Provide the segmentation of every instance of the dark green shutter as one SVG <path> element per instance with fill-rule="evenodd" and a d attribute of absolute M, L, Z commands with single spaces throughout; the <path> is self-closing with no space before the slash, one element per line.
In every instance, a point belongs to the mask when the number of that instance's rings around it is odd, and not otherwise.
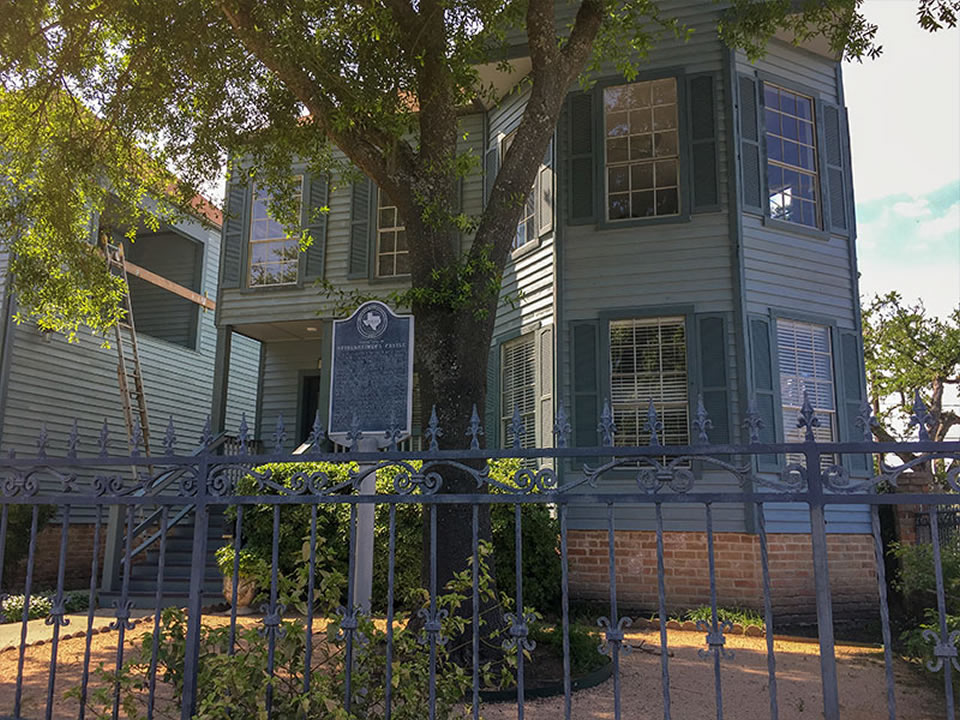
<path fill-rule="evenodd" d="M 838 440 L 857 443 L 864 440 L 862 429 L 857 426 L 857 419 L 860 408 L 865 396 L 864 385 L 864 375 L 862 370 L 859 335 L 853 332 L 840 332 L 841 365 L 843 396 L 843 406 L 846 431 Z M 870 472 L 870 456 L 859 454 L 846 456 L 847 466 L 851 473 L 863 476 Z"/>
<path fill-rule="evenodd" d="M 250 188 L 249 184 L 238 179 L 232 179 L 229 184 L 227 191 L 226 214 L 222 229 L 222 250 L 223 256 L 221 278 L 221 286 L 225 288 L 235 288 L 240 287 L 243 274 L 242 269 L 249 214 Z"/>
<path fill-rule="evenodd" d="M 773 358 L 770 321 L 766 318 L 756 317 L 750 319 L 750 339 L 753 374 L 753 396 L 756 409 L 763 423 L 760 438 L 760 443 L 773 443 L 777 441 L 778 410 L 776 400 L 776 392 L 775 383 L 778 382 L 779 374 L 773 363 Z M 758 469 L 765 471 L 778 470 L 780 466 L 779 456 L 761 454 L 758 458 Z"/>
<path fill-rule="evenodd" d="M 824 202 L 823 214 L 825 227 L 834 233 L 848 234 L 847 208 L 847 189 L 844 156 L 844 143 L 843 112 L 839 107 L 824 102 L 821 106 L 822 110 L 825 168 L 825 178 L 822 178 Z"/>
<path fill-rule="evenodd" d="M 586 224 L 595 222 L 596 218 L 594 181 L 595 175 L 595 155 L 601 155 L 594 147 L 595 141 L 593 94 L 580 92 L 572 95 L 568 103 L 568 139 L 569 157 L 566 187 L 568 202 L 568 223 L 573 224 Z"/>
<path fill-rule="evenodd" d="M 312 175 L 307 178 L 307 186 L 305 194 L 305 226 L 311 237 L 311 243 L 303 255 L 304 280 L 312 281 L 323 277 L 323 273 L 328 212 L 324 210 L 328 203 L 328 182 L 326 176 L 320 175 Z"/>
<path fill-rule="evenodd" d="M 718 445 L 731 442 L 727 377 L 727 348 L 724 318 L 716 316 L 707 316 L 698 318 L 698 330 L 700 373 L 700 391 L 703 397 L 704 406 L 711 419 L 713 426 L 709 434 L 710 441 Z"/>
<path fill-rule="evenodd" d="M 574 444 L 579 447 L 595 447 L 599 445 L 597 430 L 600 413 L 598 366 L 599 327 L 597 323 L 576 323 L 571 328 L 572 342 L 572 383 L 573 393 L 572 424 L 574 431 Z"/>
<path fill-rule="evenodd" d="M 369 277 L 369 258 L 373 228 L 371 221 L 372 209 L 376 196 L 376 189 L 373 183 L 366 177 L 354 183 L 352 187 L 351 210 L 351 224 L 348 272 L 348 279 L 357 279 Z"/>
<path fill-rule="evenodd" d="M 486 394 L 484 411 L 485 415 L 484 426 L 486 449 L 498 448 L 499 423 L 500 373 L 499 361 L 500 351 L 500 344 L 495 341 L 488 352 Z"/>
<path fill-rule="evenodd" d="M 714 80 L 712 75 L 697 75 L 688 79 L 688 97 L 690 125 L 693 212 L 699 212 L 718 209 L 719 203 L 716 117 L 714 98 Z"/>
<path fill-rule="evenodd" d="M 739 99 L 740 151 L 742 204 L 745 210 L 762 213 L 764 208 L 763 195 L 763 177 L 762 156 L 760 151 L 762 128 L 760 121 L 760 104 L 756 78 L 745 75 L 739 75 Z"/>
<path fill-rule="evenodd" d="M 499 171 L 500 153 L 499 142 L 497 145 L 487 150 L 484 163 L 484 206 L 488 204 L 492 189 Z"/>

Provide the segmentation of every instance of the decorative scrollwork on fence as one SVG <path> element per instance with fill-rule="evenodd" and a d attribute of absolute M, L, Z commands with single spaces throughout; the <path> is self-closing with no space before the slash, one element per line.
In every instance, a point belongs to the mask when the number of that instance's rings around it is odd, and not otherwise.
<path fill-rule="evenodd" d="M 706 633 L 705 641 L 708 647 L 699 649 L 698 654 L 701 659 L 718 656 L 729 659 L 734 657 L 734 651 L 726 649 L 725 644 L 726 638 L 724 634 L 732 631 L 733 626 L 730 621 L 720 621 L 715 624 L 704 620 L 697 620 L 696 625 L 698 630 Z"/>
<path fill-rule="evenodd" d="M 261 605 L 260 610 L 264 615 L 262 622 L 262 627 L 257 630 L 262 637 L 269 637 L 271 636 L 283 638 L 286 633 L 286 629 L 282 624 L 283 615 L 286 609 L 285 605 L 279 603 Z"/>
<path fill-rule="evenodd" d="M 625 653 L 630 653 L 632 649 L 630 645 L 625 642 L 625 628 L 632 626 L 632 618 L 624 616 L 620 618 L 615 625 L 605 615 L 597 620 L 598 627 L 602 628 L 604 632 L 604 640 L 598 646 L 599 653 L 612 656 L 616 652 L 621 650 Z"/>
<path fill-rule="evenodd" d="M 504 616 L 505 623 L 509 625 L 508 631 L 510 636 L 502 641 L 502 646 L 504 650 L 511 650 L 516 649 L 528 651 L 533 651 L 536 647 L 536 643 L 533 639 L 529 638 L 529 624 L 536 620 L 536 614 L 519 612 L 517 613 L 505 613 Z"/>
<path fill-rule="evenodd" d="M 445 619 L 449 617 L 449 611 L 445 608 L 432 608 L 423 607 L 418 612 L 418 617 L 424 620 L 423 633 L 417 640 L 419 644 L 425 645 L 433 639 L 441 646 L 446 645 L 448 638 L 442 634 L 442 624 Z"/>
<path fill-rule="evenodd" d="M 944 638 L 933 629 L 925 629 L 922 634 L 923 638 L 934 645 L 934 659 L 927 661 L 926 666 L 929 671 L 935 673 L 940 671 L 948 661 L 956 670 L 960 672 L 960 664 L 958 664 L 958 651 L 956 645 L 957 641 L 960 636 L 960 631 L 954 631 Z"/>

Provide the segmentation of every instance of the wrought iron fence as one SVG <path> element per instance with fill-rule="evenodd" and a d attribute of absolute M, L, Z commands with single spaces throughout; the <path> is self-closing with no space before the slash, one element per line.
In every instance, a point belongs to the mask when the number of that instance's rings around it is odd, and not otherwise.
<path fill-rule="evenodd" d="M 0 710 L 21 718 L 27 693 L 38 686 L 25 678 L 29 612 L 37 550 L 39 508 L 59 506 L 58 581 L 46 623 L 50 628 L 46 691 L 31 712 L 84 718 L 96 702 L 112 717 L 123 717 L 132 701 L 148 718 L 175 705 L 184 720 L 193 717 L 209 688 L 240 677 L 229 659 L 253 651 L 254 637 L 238 614 L 245 513 L 272 511 L 273 535 L 266 604 L 258 624 L 266 660 L 262 707 L 267 717 L 277 717 L 279 692 L 295 682 L 303 717 L 334 717 L 334 710 L 366 717 L 444 717 L 451 706 L 479 719 L 489 675 L 490 638 L 498 637 L 500 661 L 515 684 L 515 712 L 524 718 L 527 669 L 532 661 L 531 615 L 524 603 L 522 507 L 549 504 L 558 516 L 562 595 L 556 626 L 562 635 L 562 699 L 557 708 L 569 720 L 572 711 L 569 508 L 588 505 L 604 508 L 608 611 L 598 618 L 600 652 L 610 657 L 609 713 L 622 717 L 621 664 L 631 649 L 628 637 L 632 621 L 618 603 L 617 508 L 652 508 L 656 543 L 660 676 L 664 719 L 672 715 L 663 510 L 677 505 L 702 507 L 707 551 L 709 616 L 696 625 L 706 636 L 700 655 L 713 669 L 715 716 L 724 717 L 723 665 L 738 662 L 725 645 L 732 625 L 722 619 L 718 606 L 714 508 L 730 502 L 756 508 L 766 635 L 767 691 L 754 699 L 757 713 L 767 706 L 771 719 L 779 715 L 772 594 L 764 506 L 770 503 L 802 503 L 809 518 L 824 718 L 837 720 L 840 715 L 825 507 L 866 505 L 870 510 L 889 717 L 896 718 L 893 654 L 878 507 L 888 504 L 924 505 L 933 535 L 939 534 L 939 506 L 955 504 L 960 485 L 960 464 L 948 473 L 949 491 L 925 494 L 880 492 L 903 473 L 935 458 L 960 460 L 960 443 L 931 443 L 921 412 L 918 442 L 872 443 L 870 406 L 865 405 L 858 422 L 865 436 L 861 442 L 818 443 L 813 431 L 819 422 L 807 401 L 798 418 L 804 442 L 761 444 L 759 417 L 751 411 L 744 422 L 746 445 L 710 444 L 711 423 L 701 403 L 693 422 L 691 446 L 660 446 L 660 423 L 651 403 L 647 427 L 650 446 L 616 447 L 616 429 L 608 411 L 599 425 L 600 448 L 569 447 L 570 426 L 562 407 L 557 414 L 554 448 L 483 450 L 479 420 L 471 422 L 465 449 L 439 449 L 440 428 L 434 415 L 425 431 L 426 451 L 400 451 L 395 442 L 386 452 L 358 452 L 362 432 L 353 432 L 350 453 L 320 452 L 325 433 L 317 420 L 305 452 L 294 454 L 286 448 L 283 422 L 278 420 L 272 449 L 253 454 L 245 422 L 225 455 L 208 428 L 195 455 L 175 455 L 176 432 L 171 419 L 160 456 L 144 457 L 136 439 L 127 454 L 112 454 L 110 431 L 105 425 L 90 456 L 83 453 L 76 424 L 61 455 L 54 455 L 46 430 L 40 431 L 35 456 L 0 458 L 0 572 L 13 512 L 30 514 L 20 640 L 12 706 Z M 141 649 L 138 682 L 131 681 L 126 634 L 134 628 L 131 577 L 134 554 L 145 541 L 135 537 L 134 513 L 143 506 L 158 508 L 144 530 L 158 556 L 151 608 L 164 606 L 167 541 L 175 524 L 190 527 L 192 561 L 183 613 L 152 616 L 152 640 Z M 80 508 L 96 509 L 84 650 L 65 711 L 57 688 L 62 628 L 67 626 L 64 575 L 71 517 Z M 348 518 L 348 564 L 343 602 L 329 621 L 331 636 L 319 659 L 317 594 L 327 580 L 318 567 L 318 520 L 329 508 L 343 508 Z M 386 611 L 374 622 L 356 595 L 358 516 L 375 505 L 388 508 Z M 412 620 L 400 620 L 395 603 L 398 511 L 419 506 L 425 518 L 426 590 L 423 604 Z M 487 600 L 482 541 L 485 509 L 501 503 L 515 509 L 516 572 L 510 609 Z M 118 532 L 105 537 L 121 555 L 118 597 L 113 601 L 116 654 L 105 671 L 91 666 L 91 642 L 98 588 L 101 534 L 112 512 Z M 222 617 L 209 609 L 217 600 L 205 587 L 211 516 L 229 509 L 233 548 L 230 613 Z M 954 718 L 953 672 L 957 670 L 957 632 L 949 633 L 939 544 L 934 543 L 938 625 L 927 633 L 935 658 L 928 669 L 943 676 L 947 718 Z M 437 576 L 445 538 L 438 537 L 438 516 L 447 508 L 466 508 L 471 550 L 453 600 Z M 280 517 L 284 507 L 309 508 L 303 571 L 295 588 L 279 569 Z M 304 467 L 280 481 L 270 464 L 307 462 L 360 463 L 341 475 L 324 466 Z M 552 461 L 538 468 L 523 464 L 506 480 L 490 473 L 490 461 L 509 458 Z M 859 479 L 851 476 L 842 457 L 872 455 L 879 470 Z M 182 642 L 173 661 L 159 633 L 182 620 Z M 795 458 L 776 473 L 757 472 L 756 456 Z M 392 486 L 370 494 L 365 479 L 390 467 Z M 475 492 L 449 492 L 449 478 L 470 478 Z M 882 459 L 895 452 L 917 453 L 912 461 L 889 467 Z M 241 702 L 239 686 L 219 696 L 226 702 Z M 453 638 L 463 643 L 456 657 L 444 647 Z M 606 480 L 625 471 L 632 480 L 610 484 Z M 424 652 L 418 656 L 408 633 L 415 633 Z M 727 485 L 703 482 L 707 476 L 727 478 Z M 285 601 L 304 601 L 301 608 L 284 607 Z M 422 684 L 422 695 L 407 691 Z"/>
<path fill-rule="evenodd" d="M 960 550 L 960 505 L 950 505 L 952 506 L 938 508 L 936 512 L 938 529 L 937 539 L 941 548 L 950 548 Z M 916 536 L 919 543 L 932 543 L 934 538 L 931 528 L 931 523 L 929 511 L 915 513 Z"/>

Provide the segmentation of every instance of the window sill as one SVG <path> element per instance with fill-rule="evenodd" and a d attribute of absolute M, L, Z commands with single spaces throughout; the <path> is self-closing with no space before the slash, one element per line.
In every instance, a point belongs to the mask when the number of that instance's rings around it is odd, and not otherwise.
<path fill-rule="evenodd" d="M 538 236 L 537 238 L 526 243 L 522 246 L 511 250 L 510 259 L 511 261 L 515 261 L 536 250 L 539 249 L 542 244 L 543 236 Z M 546 235 L 550 233 L 545 233 Z"/>
<path fill-rule="evenodd" d="M 797 223 L 775 219 L 765 214 L 762 219 L 764 226 L 772 229 L 800 235 L 814 239 L 826 241 L 830 239 L 830 234 L 819 228 L 814 228 Z"/>
<path fill-rule="evenodd" d="M 640 227 L 662 225 L 686 223 L 690 221 L 690 215 L 688 213 L 678 215 L 654 217 L 650 218 L 636 218 L 611 221 L 607 220 L 599 222 L 595 225 L 595 229 L 599 231 L 612 230 L 623 228 L 636 228 Z"/>

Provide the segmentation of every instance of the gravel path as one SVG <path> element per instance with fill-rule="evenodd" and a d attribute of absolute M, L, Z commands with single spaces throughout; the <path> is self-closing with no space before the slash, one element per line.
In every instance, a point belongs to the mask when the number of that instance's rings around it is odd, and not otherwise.
<path fill-rule="evenodd" d="M 723 661 L 721 673 L 725 720 L 758 720 L 769 716 L 765 639 L 744 636 L 728 636 L 726 648 L 734 650 L 734 658 Z M 701 632 L 670 631 L 670 689 L 673 720 L 698 720 L 715 716 L 713 661 L 700 659 L 696 651 L 705 645 Z M 808 642 L 776 640 L 776 651 L 780 720 L 811 720 L 822 717 L 817 644 Z M 846 720 L 881 720 L 887 718 L 882 652 L 875 648 L 837 646 L 842 717 Z M 659 655 L 636 651 L 622 658 L 621 669 L 622 719 L 627 720 L 655 720 L 663 717 Z M 938 720 L 945 716 L 943 702 L 936 690 L 903 662 L 897 662 L 898 716 L 912 720 Z M 75 637 L 60 642 L 53 718 L 77 718 L 78 702 L 63 697 L 65 690 L 79 685 L 86 638 Z M 24 659 L 23 718 L 44 718 L 51 647 L 47 644 L 27 648 Z M 581 720 L 599 720 L 613 717 L 612 680 L 597 687 L 574 694 L 572 717 Z M 0 651 L 0 717 L 13 710 L 18 651 Z M 91 669 L 101 663 L 110 668 L 116 657 L 117 632 L 106 632 L 93 635 Z M 562 697 L 526 702 L 527 720 L 557 720 L 562 717 Z M 484 706 L 483 717 L 487 720 L 504 720 L 517 717 L 515 703 Z M 638 631 L 626 636 L 631 645 L 658 646 L 660 636 L 654 631 Z M 146 623 L 127 633 L 128 641 L 135 644 L 152 624 Z M 211 622 L 225 621 L 212 617 Z"/>

